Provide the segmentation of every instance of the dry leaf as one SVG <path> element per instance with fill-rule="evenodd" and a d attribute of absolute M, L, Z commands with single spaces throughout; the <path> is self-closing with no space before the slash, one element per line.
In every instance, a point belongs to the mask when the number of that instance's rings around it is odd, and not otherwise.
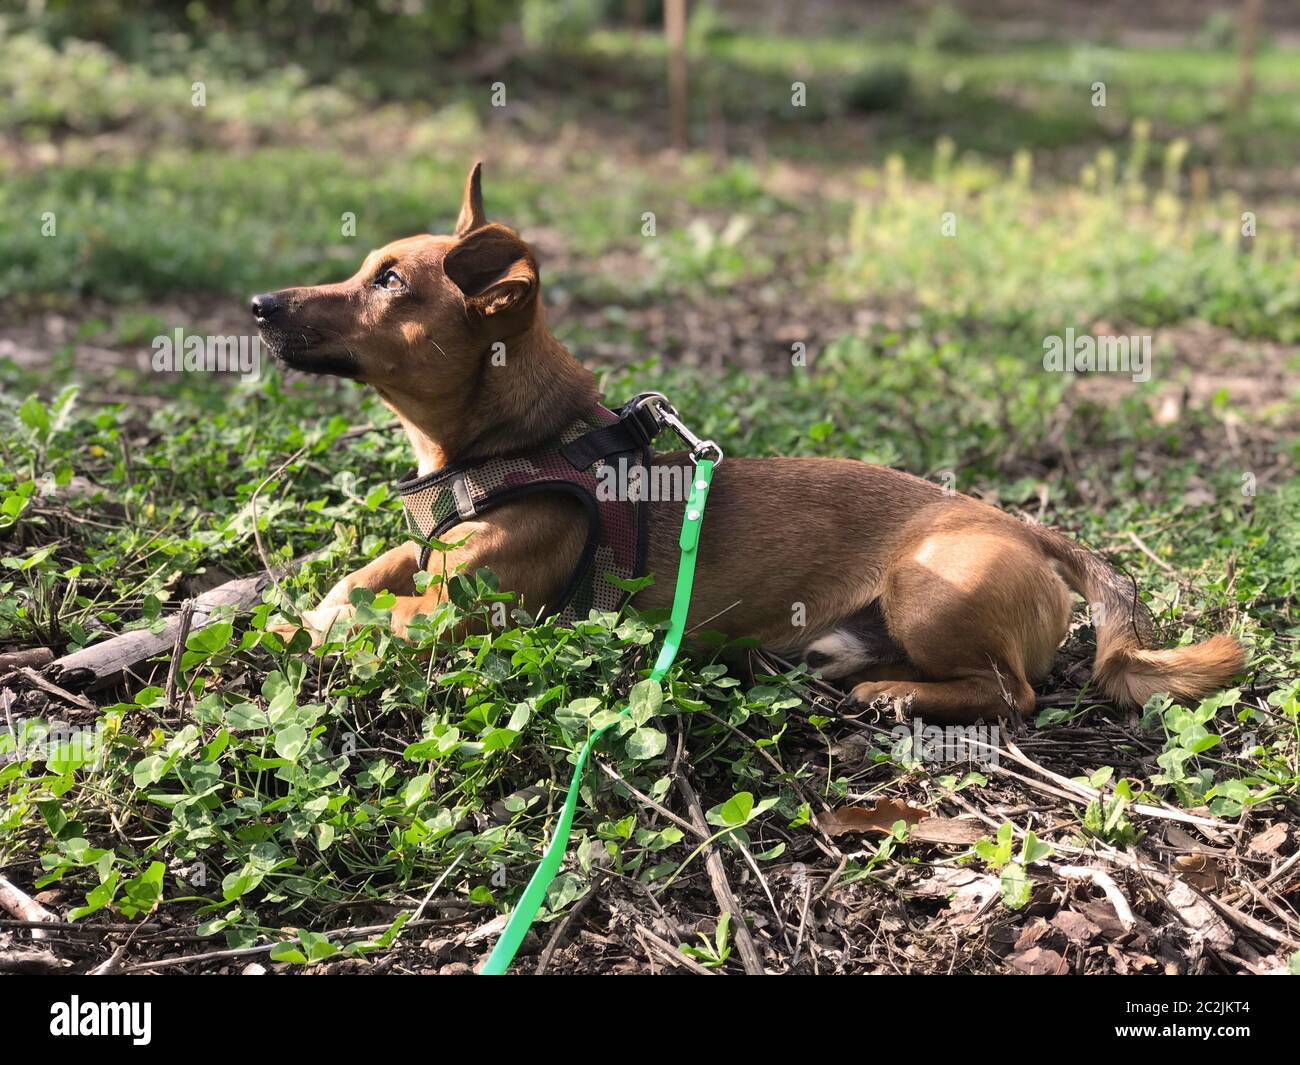
<path fill-rule="evenodd" d="M 1086 945 L 1101 931 L 1100 927 L 1081 914 L 1073 910 L 1061 910 L 1052 917 L 1051 924 L 1073 943 L 1079 946 Z"/>
<path fill-rule="evenodd" d="M 1066 973 L 1067 969 L 1063 956 L 1055 951 L 1038 947 L 1032 947 L 1027 950 L 1011 955 L 1007 959 L 1008 964 L 1019 972 L 1031 975 L 1060 975 Z"/>
<path fill-rule="evenodd" d="M 1218 892 L 1226 882 L 1226 877 L 1218 861 L 1203 853 L 1194 853 L 1175 857 L 1175 864 L 1180 875 L 1195 887 L 1203 892 Z"/>
<path fill-rule="evenodd" d="M 1040 916 L 1030 920 L 1021 930 L 1014 947 L 1015 951 L 1022 953 L 1037 945 L 1044 935 L 1052 931 L 1052 926 Z"/>
<path fill-rule="evenodd" d="M 1108 938 L 1118 938 L 1127 935 L 1128 931 L 1116 914 L 1112 903 L 1105 899 L 1080 899 L 1075 904 L 1075 908 Z M 1138 930 L 1140 938 L 1145 938 L 1142 932 L 1142 923 L 1139 918 Z"/>
<path fill-rule="evenodd" d="M 467 946 L 476 944 L 499 934 L 504 928 L 509 916 L 508 914 L 501 914 L 465 934 L 461 942 Z"/>
<path fill-rule="evenodd" d="M 1165 841 L 1170 846 L 1186 852 L 1194 852 L 1203 849 L 1204 844 L 1173 823 L 1166 823 L 1164 830 Z"/>
<path fill-rule="evenodd" d="M 934 876 L 915 885 L 912 891 L 921 897 L 948 897 L 950 921 L 953 927 L 961 927 L 970 924 L 990 901 L 998 896 L 1001 890 L 1000 878 L 963 867 L 939 866 L 934 869 Z"/>
<path fill-rule="evenodd" d="M 1287 840 L 1289 833 L 1289 826 L 1283 822 L 1275 822 L 1266 829 L 1252 837 L 1248 844 L 1248 849 L 1256 854 L 1265 855 L 1274 855 Z"/>
<path fill-rule="evenodd" d="M 836 810 L 817 815 L 817 824 L 830 836 L 872 831 L 890 835 L 894 823 L 902 820 L 910 827 L 929 817 L 929 811 L 914 806 L 904 801 L 885 798 L 867 807 L 842 807 Z"/>

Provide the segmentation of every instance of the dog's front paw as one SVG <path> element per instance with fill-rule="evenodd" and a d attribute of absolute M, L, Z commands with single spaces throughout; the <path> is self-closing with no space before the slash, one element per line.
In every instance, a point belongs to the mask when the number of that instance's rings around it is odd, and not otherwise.
<path fill-rule="evenodd" d="M 298 625 L 288 622 L 268 626 L 265 631 L 279 635 L 287 645 L 296 635 L 299 631 L 303 631 Z"/>
<path fill-rule="evenodd" d="M 323 644 L 335 623 L 352 615 L 352 607 L 345 605 L 323 605 L 313 610 L 305 611 L 301 614 L 301 624 L 285 623 L 268 627 L 268 631 L 278 633 L 288 644 L 300 630 L 307 632 L 311 639 L 310 649 L 315 650 Z"/>

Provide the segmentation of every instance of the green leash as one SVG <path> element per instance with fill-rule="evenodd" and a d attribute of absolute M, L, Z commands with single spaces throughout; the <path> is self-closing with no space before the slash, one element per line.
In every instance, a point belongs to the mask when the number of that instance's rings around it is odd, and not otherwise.
<path fill-rule="evenodd" d="M 541 860 L 481 971 L 481 975 L 502 975 L 506 973 L 544 900 L 548 889 L 558 872 L 568 846 L 583 772 L 591 750 L 600 737 L 617 722 L 612 722 L 589 735 L 580 752 L 554 834 Z M 697 463 L 691 490 L 685 509 L 680 539 L 681 556 L 668 633 L 649 678 L 658 681 L 664 677 L 677 656 L 685 630 L 695 572 L 697 552 L 705 503 L 715 465 L 715 460 L 700 458 Z M 630 711 L 626 705 L 620 712 L 620 717 Z"/>

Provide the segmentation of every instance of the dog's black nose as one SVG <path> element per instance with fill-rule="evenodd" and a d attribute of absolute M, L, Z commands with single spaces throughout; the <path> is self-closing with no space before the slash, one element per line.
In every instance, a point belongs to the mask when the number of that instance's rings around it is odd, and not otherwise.
<path fill-rule="evenodd" d="M 262 320 L 269 319 L 281 311 L 283 307 L 282 301 L 276 294 L 259 294 L 252 297 L 251 304 L 251 310 L 255 317 Z"/>

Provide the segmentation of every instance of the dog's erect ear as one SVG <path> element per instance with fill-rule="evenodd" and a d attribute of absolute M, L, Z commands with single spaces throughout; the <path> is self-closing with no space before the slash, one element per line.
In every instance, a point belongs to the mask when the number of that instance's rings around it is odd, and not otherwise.
<path fill-rule="evenodd" d="M 462 203 L 454 232 L 457 237 L 463 236 L 487 223 L 483 205 L 481 187 L 481 173 L 482 165 L 480 160 L 474 164 L 467 177 Z"/>
<path fill-rule="evenodd" d="M 460 289 L 469 308 L 485 317 L 525 307 L 538 288 L 537 267 L 531 251 L 513 231 L 502 225 L 493 223 L 475 229 L 445 255 L 444 264 L 445 273 Z"/>

